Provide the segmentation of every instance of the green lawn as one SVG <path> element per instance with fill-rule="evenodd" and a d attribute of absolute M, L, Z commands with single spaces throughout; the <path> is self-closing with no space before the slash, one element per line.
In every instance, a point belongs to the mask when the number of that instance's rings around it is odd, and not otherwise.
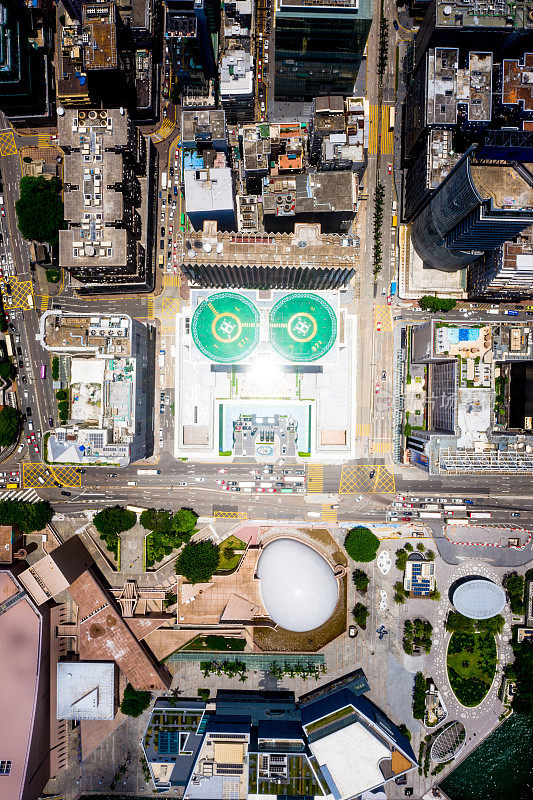
<path fill-rule="evenodd" d="M 465 706 L 472 707 L 479 705 L 489 690 L 495 674 L 497 653 L 495 640 L 493 635 L 489 633 L 462 633 L 454 632 L 451 637 L 448 648 L 447 659 L 447 666 L 451 687 L 460 703 Z"/>
<path fill-rule="evenodd" d="M 208 635 L 204 636 L 198 636 L 183 646 L 182 650 L 193 651 L 211 651 L 215 652 L 234 651 L 244 651 L 246 642 L 244 638 L 230 637 L 226 637 L 218 635 Z"/>
<path fill-rule="evenodd" d="M 219 550 L 219 562 L 217 572 L 231 572 L 237 567 L 241 559 L 242 554 L 246 547 L 245 543 L 237 537 L 232 535 L 221 543 Z M 228 557 L 226 553 L 227 548 L 233 550 L 234 554 Z"/>
<path fill-rule="evenodd" d="M 354 710 L 352 706 L 346 706 L 336 711 L 321 719 L 311 723 L 305 726 L 307 733 L 311 733 L 324 727 L 338 720 L 351 715 Z"/>

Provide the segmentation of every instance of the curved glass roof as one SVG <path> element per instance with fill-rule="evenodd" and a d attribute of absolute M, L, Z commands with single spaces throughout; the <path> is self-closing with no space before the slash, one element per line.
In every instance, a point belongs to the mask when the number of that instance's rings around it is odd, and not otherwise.
<path fill-rule="evenodd" d="M 254 350 L 259 341 L 259 313 L 256 307 L 249 299 L 234 292 L 223 292 L 212 295 L 198 305 L 192 318 L 191 331 L 195 344 L 202 354 L 212 361 L 220 363 L 234 363 L 242 360 Z"/>
<path fill-rule="evenodd" d="M 278 625 L 286 630 L 298 632 L 313 630 L 326 622 L 335 610 L 339 594 L 338 584 L 332 569 L 325 559 L 312 548 L 289 537 L 275 540 L 265 547 L 259 559 L 257 570 L 263 603 L 271 619 Z"/>
<path fill-rule="evenodd" d="M 330 304 L 318 295 L 310 293 L 301 293 L 293 292 L 281 298 L 272 308 L 270 314 L 270 341 L 273 347 L 283 358 L 295 362 L 309 362 L 317 360 L 328 352 L 334 343 L 337 335 L 337 322 L 335 313 Z"/>
<path fill-rule="evenodd" d="M 506 593 L 502 586 L 496 584 L 489 580 L 475 577 L 459 585 L 454 591 L 452 601 L 457 611 L 467 617 L 474 619 L 486 619 L 501 613 L 506 603 Z"/>

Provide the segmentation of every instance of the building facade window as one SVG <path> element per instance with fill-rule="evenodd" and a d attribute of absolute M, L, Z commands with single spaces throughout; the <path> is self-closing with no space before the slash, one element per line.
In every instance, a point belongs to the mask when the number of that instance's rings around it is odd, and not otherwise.
<path fill-rule="evenodd" d="M 9 775 L 11 770 L 11 766 L 12 764 L 11 760 L 0 760 L 0 775 Z"/>

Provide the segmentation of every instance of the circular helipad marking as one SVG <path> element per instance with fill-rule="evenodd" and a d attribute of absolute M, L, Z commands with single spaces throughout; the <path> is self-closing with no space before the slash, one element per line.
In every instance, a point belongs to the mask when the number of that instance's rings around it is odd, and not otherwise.
<path fill-rule="evenodd" d="M 221 342 L 230 343 L 236 341 L 242 333 L 242 325 L 239 319 L 235 314 L 228 312 L 224 312 L 217 315 L 214 319 L 212 325 L 212 331 L 214 338 Z"/>
<path fill-rule="evenodd" d="M 191 323 L 191 332 L 195 345 L 204 356 L 213 362 L 230 364 L 241 361 L 253 351 L 259 342 L 259 313 L 255 305 L 246 297 L 233 292 L 222 292 L 212 295 L 200 302 L 195 311 Z"/>
<path fill-rule="evenodd" d="M 301 342 L 307 342 L 312 340 L 316 335 L 318 327 L 316 320 L 312 315 L 306 312 L 298 312 L 291 317 L 287 324 L 287 329 L 289 336 L 296 341 Z"/>

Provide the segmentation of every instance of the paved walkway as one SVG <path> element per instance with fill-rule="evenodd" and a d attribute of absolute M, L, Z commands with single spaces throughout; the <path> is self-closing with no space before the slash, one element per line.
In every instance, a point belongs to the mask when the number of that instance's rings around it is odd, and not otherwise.
<path fill-rule="evenodd" d="M 137 523 L 133 528 L 120 534 L 119 536 L 121 544 L 120 557 L 120 565 L 121 573 L 128 576 L 137 575 L 143 571 L 144 563 L 144 542 L 148 532 L 144 527 Z"/>

